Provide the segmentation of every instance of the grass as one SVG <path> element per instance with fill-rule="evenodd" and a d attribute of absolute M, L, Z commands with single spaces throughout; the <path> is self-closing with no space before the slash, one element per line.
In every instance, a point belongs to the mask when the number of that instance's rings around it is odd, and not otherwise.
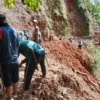
<path fill-rule="evenodd" d="M 100 47 L 99 46 L 95 47 L 93 43 L 94 42 L 90 42 L 90 44 L 88 46 L 89 49 L 93 58 L 93 63 L 91 65 L 92 68 L 95 76 L 97 77 L 98 72 L 98 68 L 100 65 Z"/>

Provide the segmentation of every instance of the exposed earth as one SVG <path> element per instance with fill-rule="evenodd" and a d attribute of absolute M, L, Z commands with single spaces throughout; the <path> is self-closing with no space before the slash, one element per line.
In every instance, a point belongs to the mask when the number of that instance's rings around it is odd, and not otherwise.
<path fill-rule="evenodd" d="M 82 50 L 78 49 L 77 44 L 77 38 L 76 41 L 71 42 L 67 39 L 61 40 L 58 39 L 58 37 L 54 36 L 54 40 L 42 42 L 41 46 L 42 45 L 46 51 L 46 58 L 45 62 L 47 69 L 47 73 L 46 78 L 41 78 L 41 71 L 39 67 L 39 71 L 36 70 L 34 75 L 33 76 L 30 88 L 28 91 L 23 91 L 23 82 L 25 65 L 21 68 L 19 70 L 20 79 L 18 89 L 18 98 L 14 100 L 100 100 L 100 83 L 95 77 L 92 72 L 91 63 L 93 63 L 93 60 L 89 50 L 88 50 L 86 46 L 82 46 Z M 51 18 L 54 17 L 50 15 L 52 11 L 47 12 L 50 6 L 51 11 L 52 9 L 52 5 L 45 8 L 47 9 L 42 8 L 42 12 L 37 13 L 27 10 L 25 5 L 22 5 L 22 3 L 20 3 L 20 0 L 15 5 L 15 9 L 10 9 L 4 8 L 3 3 L 5 1 L 3 0 L 2 0 L 3 2 L 0 3 L 0 9 L 1 13 L 3 11 L 7 16 L 7 20 L 11 26 L 17 29 L 18 30 L 23 30 L 25 27 L 31 34 L 32 28 L 32 23 L 31 18 L 36 18 L 40 21 L 39 26 L 41 31 L 45 32 L 47 22 L 49 21 L 52 23 L 49 23 L 56 26 L 51 26 L 55 28 L 55 33 L 59 32 L 58 28 L 61 27 L 59 23 L 63 23 L 62 21 L 62 17 L 60 18 L 55 19 L 54 22 L 51 19 L 47 18 L 47 16 Z M 82 25 L 83 22 L 75 12 L 78 12 L 75 10 L 76 11 L 72 11 L 76 8 L 72 6 L 71 2 L 69 8 L 68 6 L 69 12 L 72 16 L 69 15 L 72 26 L 73 29 L 74 26 L 74 33 L 82 32 L 81 31 L 81 30 L 75 28 L 79 27 L 76 24 Z M 4 92 L 2 88 L 0 88 L 0 100 L 6 100 L 6 99 L 5 90 Z M 21 54 L 19 60 L 19 62 L 24 58 Z M 53 0 L 48 1 L 47 4 L 50 4 L 50 1 L 54 2 L 53 1 Z M 81 23 L 79 22 L 78 17 L 81 21 Z M 73 24 L 73 21 L 77 21 L 75 22 Z M 83 26 L 83 30 L 85 31 L 84 28 Z M 67 4 L 68 0 L 66 0 Z M 75 0 L 71 0 L 69 1 L 73 1 Z M 72 29 L 68 29 L 71 30 L 73 30 Z M 2 83 L 1 80 L 0 83 Z"/>
<path fill-rule="evenodd" d="M 88 65 L 90 64 L 90 60 L 86 56 L 87 51 L 83 48 L 80 50 L 68 40 L 64 39 L 66 40 L 56 40 L 48 42 L 42 43 L 42 44 L 46 51 L 46 59 L 45 61 L 47 69 L 47 74 L 46 78 L 42 79 L 41 76 L 41 72 L 39 67 L 39 71 L 36 71 L 34 76 L 33 77 L 30 88 L 28 91 L 23 91 L 23 85 L 24 67 L 26 65 L 23 65 L 23 68 L 20 69 L 20 80 L 18 90 L 18 99 L 16 100 L 100 100 L 100 86 L 97 82 L 95 78 L 88 70 L 90 70 L 89 66 Z M 0 96 L 0 100 L 5 100 L 5 96 L 4 92 L 1 91 Z M 19 60 L 23 59 L 24 57 L 21 55 Z"/>

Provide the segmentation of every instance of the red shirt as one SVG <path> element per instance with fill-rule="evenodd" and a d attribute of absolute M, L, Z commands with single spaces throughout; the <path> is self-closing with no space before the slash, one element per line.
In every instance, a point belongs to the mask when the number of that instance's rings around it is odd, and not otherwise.
<path fill-rule="evenodd" d="M 2 29 L 0 29 L 0 40 L 2 40 Z"/>

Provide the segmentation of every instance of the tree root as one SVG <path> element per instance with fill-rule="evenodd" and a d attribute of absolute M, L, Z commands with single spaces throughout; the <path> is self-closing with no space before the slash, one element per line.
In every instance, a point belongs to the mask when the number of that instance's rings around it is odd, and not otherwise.
<path fill-rule="evenodd" d="M 77 73 L 81 74 L 85 76 L 86 76 L 89 81 L 93 84 L 99 93 L 100 93 L 99 85 L 98 84 L 93 82 L 87 74 L 79 71 L 78 70 L 74 70 L 76 74 Z"/>

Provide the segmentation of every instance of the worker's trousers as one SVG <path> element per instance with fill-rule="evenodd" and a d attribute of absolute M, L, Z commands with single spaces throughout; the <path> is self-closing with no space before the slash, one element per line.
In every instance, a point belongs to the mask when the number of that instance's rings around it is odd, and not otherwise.
<path fill-rule="evenodd" d="M 24 79 L 24 88 L 25 90 L 29 89 L 29 88 L 31 81 L 33 75 L 36 68 L 36 63 L 33 58 L 33 56 L 32 56 L 28 59 L 26 59 L 26 65 Z"/>
<path fill-rule="evenodd" d="M 39 63 L 41 67 L 42 74 L 45 78 L 46 74 L 46 69 L 44 61 L 45 60 L 45 56 L 39 57 L 36 56 L 36 60 L 35 61 L 33 56 L 32 56 L 28 59 L 26 59 L 26 64 L 25 73 L 24 80 L 25 78 L 24 83 L 24 88 L 25 90 L 29 89 L 29 88 L 31 81 L 33 75 L 36 68 L 37 68 L 37 64 Z"/>

